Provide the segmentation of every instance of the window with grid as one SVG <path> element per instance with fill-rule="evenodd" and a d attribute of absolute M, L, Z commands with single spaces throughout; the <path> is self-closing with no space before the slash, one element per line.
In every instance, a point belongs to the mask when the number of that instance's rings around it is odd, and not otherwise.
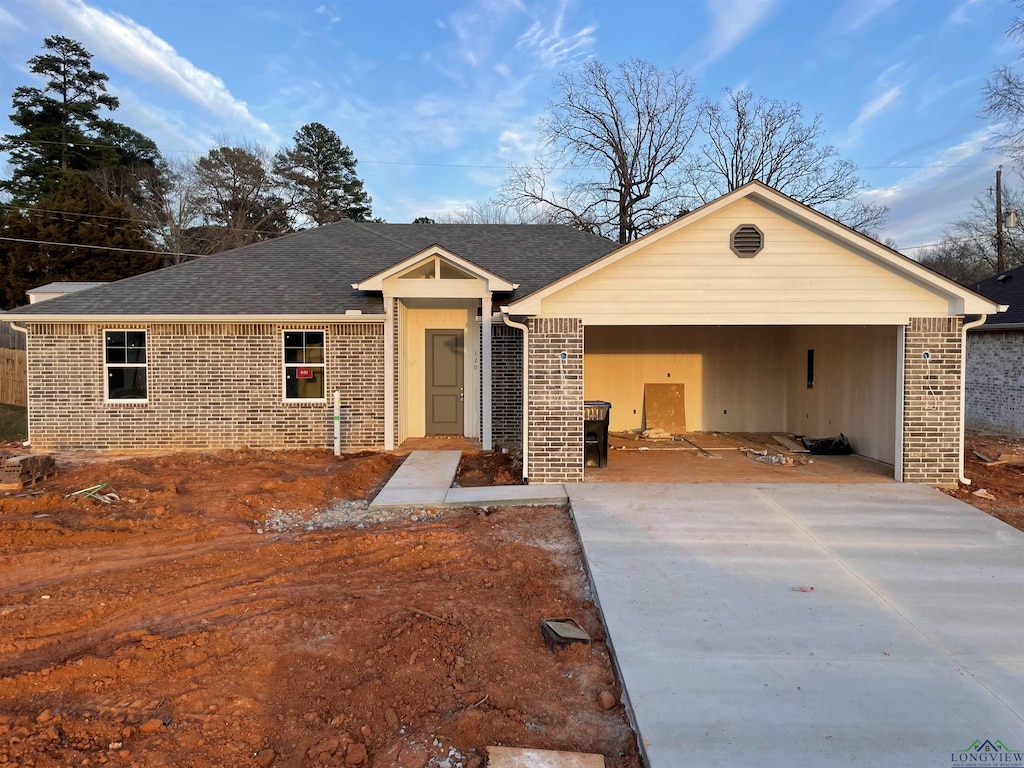
<path fill-rule="evenodd" d="M 146 401 L 148 397 L 147 380 L 147 335 L 145 330 L 106 330 L 105 335 L 105 351 L 106 399 L 110 401 Z"/>
<path fill-rule="evenodd" d="M 325 398 L 325 354 L 324 331 L 285 331 L 284 337 L 285 400 L 321 400 Z"/>

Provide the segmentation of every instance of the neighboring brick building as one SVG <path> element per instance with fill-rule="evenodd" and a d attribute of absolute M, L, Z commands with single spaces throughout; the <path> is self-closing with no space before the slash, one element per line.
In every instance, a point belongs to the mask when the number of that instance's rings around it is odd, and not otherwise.
<path fill-rule="evenodd" d="M 960 393 L 963 313 L 995 312 L 997 305 L 921 267 L 914 262 L 755 181 L 621 248 L 608 240 L 559 225 L 392 225 L 344 221 L 20 308 L 7 316 L 27 329 L 31 440 L 34 447 L 117 449 L 328 446 L 332 441 L 332 392 L 340 393 L 343 448 L 395 448 L 411 437 L 453 434 L 524 452 L 524 469 L 531 482 L 578 482 L 584 477 L 583 398 L 611 400 L 612 429 L 644 427 L 646 384 L 670 382 L 683 394 L 687 428 L 694 431 L 788 431 L 797 434 L 847 434 L 858 453 L 892 464 L 896 478 L 939 485 L 954 484 L 962 467 Z"/>
<path fill-rule="evenodd" d="M 976 291 L 997 302 L 1010 307 L 1007 311 L 988 318 L 985 323 L 969 331 L 967 347 L 967 365 L 966 420 L 968 429 L 1014 437 L 1024 437 L 1024 267 L 1020 267 L 974 285 Z"/>

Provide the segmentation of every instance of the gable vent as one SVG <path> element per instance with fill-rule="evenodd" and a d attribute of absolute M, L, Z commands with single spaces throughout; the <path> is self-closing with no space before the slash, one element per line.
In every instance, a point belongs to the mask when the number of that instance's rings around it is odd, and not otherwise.
<path fill-rule="evenodd" d="M 756 226 L 748 224 L 739 227 L 731 234 L 730 245 L 733 252 L 738 256 L 742 258 L 749 258 L 754 256 L 762 250 L 763 246 L 763 234 Z"/>

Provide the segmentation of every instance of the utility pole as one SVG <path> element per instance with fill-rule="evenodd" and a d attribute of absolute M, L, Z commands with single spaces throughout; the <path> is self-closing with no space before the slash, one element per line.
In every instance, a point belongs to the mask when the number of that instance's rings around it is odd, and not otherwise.
<path fill-rule="evenodd" d="M 1004 237 L 1003 232 L 1003 214 L 1001 198 L 1001 165 L 997 167 L 996 176 L 995 193 L 996 227 L 997 274 L 1005 273 Z"/>

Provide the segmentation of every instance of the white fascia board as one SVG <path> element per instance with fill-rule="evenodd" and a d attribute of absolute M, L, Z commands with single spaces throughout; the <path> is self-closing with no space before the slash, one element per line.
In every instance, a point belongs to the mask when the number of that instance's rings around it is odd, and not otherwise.
<path fill-rule="evenodd" d="M 446 260 L 478 278 L 486 281 L 490 292 L 510 292 L 515 289 L 515 284 L 482 268 L 444 248 L 435 244 L 380 272 L 352 285 L 355 290 L 370 291 L 382 291 L 384 280 L 414 267 L 421 262 L 436 256 Z"/>
<path fill-rule="evenodd" d="M 4 321 L 13 321 L 25 323 L 45 322 L 50 323 L 79 323 L 83 322 L 130 323 L 150 324 L 155 323 L 308 323 L 383 323 L 386 318 L 384 314 L 367 314 L 355 315 L 339 314 L 319 315 L 303 314 L 256 315 L 172 315 L 168 314 L 152 315 L 66 314 L 43 314 L 39 313 L 23 314 L 12 312 L 4 315 Z"/>

